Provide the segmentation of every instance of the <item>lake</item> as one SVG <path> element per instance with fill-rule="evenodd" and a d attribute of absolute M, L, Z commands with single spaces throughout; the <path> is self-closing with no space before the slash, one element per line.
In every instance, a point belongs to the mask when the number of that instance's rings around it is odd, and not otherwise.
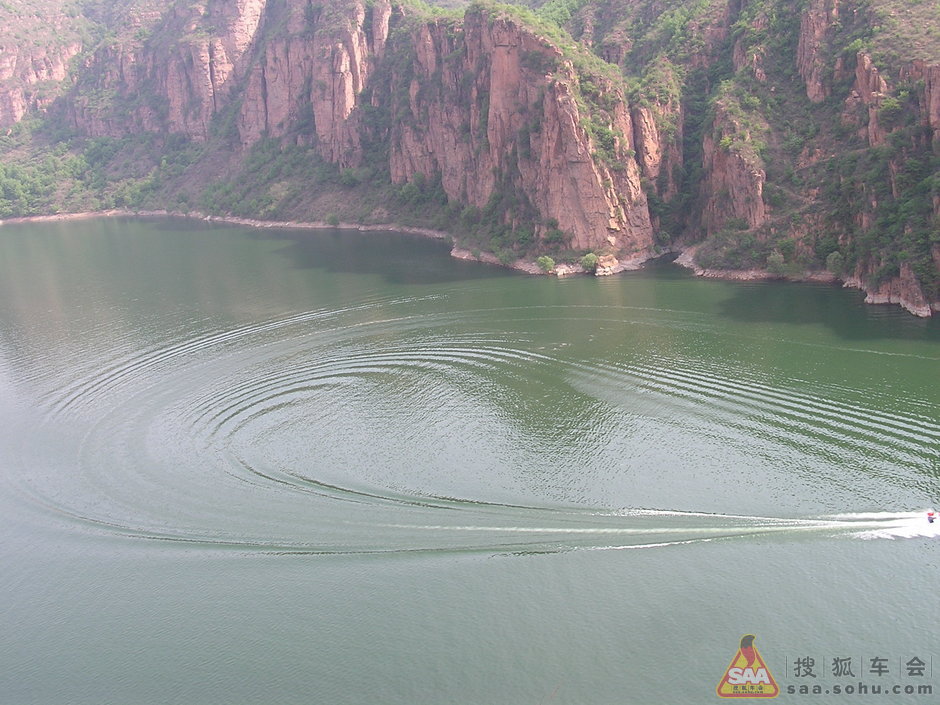
<path fill-rule="evenodd" d="M 0 239 L 0 703 L 12 705 L 385 703 L 402 704 L 711 703 L 744 635 L 749 633 L 784 702 L 855 702 L 934 703 L 939 699 L 940 540 L 925 511 L 940 502 L 940 321 L 915 318 L 895 307 L 865 307 L 860 292 L 819 285 L 699 280 L 666 261 L 614 277 L 533 277 L 452 259 L 445 243 L 392 233 L 263 230 L 182 220 L 103 219 L 2 226 Z"/>

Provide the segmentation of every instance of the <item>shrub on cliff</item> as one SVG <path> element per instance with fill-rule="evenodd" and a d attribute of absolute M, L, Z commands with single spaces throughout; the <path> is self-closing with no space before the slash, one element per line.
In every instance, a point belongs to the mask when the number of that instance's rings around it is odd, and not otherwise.
<path fill-rule="evenodd" d="M 598 264 L 598 259 L 597 255 L 592 252 L 587 254 L 582 257 L 581 262 L 582 268 L 589 272 L 595 272 L 597 268 Z"/>
<path fill-rule="evenodd" d="M 536 263 L 543 272 L 548 273 L 555 269 L 555 261 L 551 257 L 545 256 L 541 256 L 537 258 Z"/>
<path fill-rule="evenodd" d="M 836 276 L 841 276 L 843 273 L 845 264 L 843 255 L 838 251 L 833 251 L 826 257 L 826 269 Z"/>
<path fill-rule="evenodd" d="M 767 271 L 776 276 L 784 276 L 786 269 L 786 265 L 784 255 L 778 251 L 773 251 L 767 258 L 766 265 Z"/>
<path fill-rule="evenodd" d="M 725 228 L 707 239 L 696 251 L 695 260 L 698 265 L 705 269 L 745 269 L 759 267 L 766 262 L 769 254 L 767 244 L 757 239 L 752 231 L 729 228 Z"/>

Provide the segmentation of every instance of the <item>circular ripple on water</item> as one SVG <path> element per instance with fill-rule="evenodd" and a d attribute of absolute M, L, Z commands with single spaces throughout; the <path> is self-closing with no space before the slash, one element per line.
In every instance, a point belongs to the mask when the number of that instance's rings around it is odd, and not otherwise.
<path fill-rule="evenodd" d="M 338 310 L 318 310 L 199 334 L 104 361 L 94 372 L 46 394 L 43 423 L 54 437 L 29 488 L 35 502 L 86 526 L 129 535 L 217 547 L 286 552 L 357 552 L 431 550 L 549 550 L 666 545 L 773 531 L 836 530 L 834 522 L 678 513 L 653 515 L 603 507 L 692 507 L 704 484 L 759 479 L 768 485 L 745 488 L 751 494 L 785 493 L 793 481 L 752 466 L 776 467 L 779 475 L 817 472 L 829 462 L 842 468 L 860 459 L 886 461 L 898 456 L 915 469 L 904 480 L 914 484 L 938 437 L 937 426 L 922 418 L 894 416 L 732 369 L 672 355 L 617 362 L 565 358 L 526 339 L 524 320 L 516 310 L 415 313 L 412 299 L 370 301 Z M 584 308 L 555 307 L 544 315 L 560 320 L 584 321 Z M 884 485 L 876 462 L 867 480 Z"/>
<path fill-rule="evenodd" d="M 46 471 L 32 475 L 33 495 L 50 509 L 84 524 L 133 535 L 223 545 L 326 551 L 472 547 L 515 549 L 545 545 L 544 520 L 579 523 L 579 535 L 592 536 L 596 512 L 564 508 L 565 502 L 553 502 L 553 482 L 568 491 L 571 480 L 559 476 L 556 453 L 568 453 L 571 418 L 562 418 L 553 401 L 570 392 L 550 370 L 552 358 L 526 350 L 500 335 L 454 335 L 452 314 L 408 316 L 408 300 L 334 311 L 318 311 L 207 334 L 142 351 L 101 365 L 100 371 L 47 394 L 44 424 L 59 437 L 47 456 Z M 582 419 L 598 431 L 604 422 L 587 399 Z M 442 517 L 463 529 L 441 532 Z M 542 394 L 519 395 L 520 387 Z"/>

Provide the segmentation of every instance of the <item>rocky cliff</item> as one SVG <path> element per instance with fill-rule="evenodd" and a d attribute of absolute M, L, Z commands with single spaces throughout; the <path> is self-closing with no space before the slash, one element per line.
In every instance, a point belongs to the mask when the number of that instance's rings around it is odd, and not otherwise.
<path fill-rule="evenodd" d="M 7 52 L 0 46 L 0 127 L 5 128 L 17 122 L 29 112 L 42 110 L 57 96 L 59 85 L 66 80 L 70 60 L 81 52 L 82 45 L 78 42 L 53 49 L 38 46 L 27 51 L 17 49 Z"/>
<path fill-rule="evenodd" d="M 207 139 L 212 119 L 231 100 L 231 85 L 244 69 L 246 54 L 256 40 L 266 0 L 204 0 L 192 3 L 176 2 L 167 9 L 149 9 L 131 14 L 122 34 L 107 39 L 86 59 L 81 78 L 68 106 L 72 121 L 81 132 L 92 136 L 118 137 L 143 132 L 182 133 L 203 141 Z"/>
<path fill-rule="evenodd" d="M 412 8 L 350 0 L 328 4 L 285 4 L 246 0 L 234 5 L 210 1 L 177 4 L 137 35 L 145 38 L 101 46 L 87 64 L 90 80 L 79 86 L 69 106 L 73 122 L 85 135 L 118 137 L 140 131 L 180 132 L 200 142 L 209 139 L 213 118 L 234 109 L 238 141 L 245 150 L 263 137 L 285 138 L 313 145 L 321 157 L 344 168 L 362 164 L 361 101 L 368 90 L 369 105 L 391 115 L 387 168 L 394 183 L 406 183 L 418 175 L 440 180 L 448 199 L 482 210 L 509 188 L 522 205 L 504 208 L 500 216 L 511 232 L 526 230 L 536 240 L 552 231 L 574 249 L 608 251 L 632 255 L 652 251 L 652 228 L 635 158 L 631 114 L 622 90 L 610 80 L 594 76 L 589 101 L 580 87 L 581 76 L 556 46 L 511 17 L 479 8 L 461 20 L 419 20 Z M 402 28 L 388 53 L 389 31 L 394 25 Z M 384 85 L 372 85 L 373 73 L 381 68 Z"/>
<path fill-rule="evenodd" d="M 554 228 L 571 235 L 569 245 L 578 250 L 608 250 L 630 254 L 649 251 L 653 243 L 649 213 L 634 157 L 632 120 L 622 90 L 601 76 L 592 76 L 589 96 L 582 90 L 589 77 L 578 74 L 561 52 L 511 18 L 469 12 L 461 26 L 441 22 L 421 25 L 412 33 L 413 61 L 403 61 L 392 71 L 391 92 L 408 97 L 392 120 L 390 164 L 393 181 L 404 181 L 417 174 L 440 179 L 447 196 L 483 209 L 512 192 L 515 204 L 505 204 L 501 216 L 509 227 L 520 225 L 527 209 L 533 212 L 536 239 Z"/>
<path fill-rule="evenodd" d="M 890 0 L 808 0 L 802 8 L 779 0 L 596 0 L 566 5 L 568 34 L 527 10 L 477 0 L 463 12 L 434 13 L 411 0 L 206 0 L 87 2 L 81 20 L 94 29 L 25 48 L 22 38 L 5 40 L 0 56 L 0 125 L 11 125 L 27 111 L 49 108 L 80 136 L 98 138 L 90 163 L 103 172 L 75 172 L 89 188 L 102 189 L 91 202 L 161 206 L 160 198 L 217 212 L 304 218 L 330 215 L 374 222 L 403 216 L 449 229 L 468 251 L 492 252 L 504 263 L 546 254 L 576 262 L 588 250 L 625 260 L 697 244 L 700 267 L 712 270 L 743 269 L 797 277 L 825 267 L 869 292 L 871 301 L 897 301 L 923 316 L 940 302 L 937 232 L 940 210 L 936 181 L 940 124 L 940 70 L 925 31 L 905 43 L 891 34 Z M 162 143 L 201 145 L 137 169 L 99 164 L 107 140 L 132 154 L 135 141 L 147 135 Z M 30 200 L 21 199 L 3 212 L 26 212 Z M 290 168 L 275 163 L 290 151 Z"/>
<path fill-rule="evenodd" d="M 940 168 L 938 130 L 940 123 L 940 65 L 923 59 L 894 61 L 892 65 L 879 67 L 866 45 L 879 47 L 878 38 L 863 40 L 858 37 L 871 37 L 874 18 L 866 16 L 878 8 L 837 0 L 810 0 L 802 15 L 797 62 L 809 99 L 817 103 L 842 92 L 842 109 L 837 121 L 843 129 L 851 130 L 857 142 L 852 152 L 830 158 L 830 172 L 838 171 L 845 208 L 835 210 L 828 226 L 851 256 L 846 283 L 866 290 L 868 303 L 897 303 L 917 315 L 926 316 L 940 309 L 940 289 L 935 242 L 940 222 L 940 205 L 932 175 Z M 877 15 L 884 21 L 893 21 L 894 9 Z M 897 246 L 903 247 L 911 259 L 898 258 Z M 845 47 L 844 42 L 851 36 L 857 37 Z M 893 68 L 893 79 L 889 77 L 886 68 Z M 923 28 L 908 28 L 915 34 Z"/>
<path fill-rule="evenodd" d="M 922 86 L 919 107 L 921 122 L 931 130 L 931 141 L 934 146 L 940 146 L 940 58 L 937 63 L 929 63 L 923 60 L 916 60 L 907 65 L 903 66 L 899 74 L 899 82 L 912 84 L 916 86 Z"/>
<path fill-rule="evenodd" d="M 268 37 L 249 70 L 238 116 L 238 131 L 243 147 L 255 142 L 263 136 L 280 137 L 300 130 L 302 139 L 312 139 L 325 159 L 343 166 L 356 166 L 361 160 L 358 126 L 354 114 L 361 94 L 368 84 L 374 63 L 383 55 L 392 10 L 388 0 L 379 0 L 367 9 L 362 2 L 336 3 L 314 9 L 310 6 L 291 5 L 283 8 L 276 19 L 269 17 L 266 22 L 277 21 L 278 32 Z"/>
<path fill-rule="evenodd" d="M 80 19 L 69 17 L 62 7 L 41 8 L 24 5 L 6 22 L 0 22 L 0 128 L 8 128 L 30 112 L 41 112 L 68 87 L 70 61 L 84 49 L 82 34 L 85 25 Z"/>
<path fill-rule="evenodd" d="M 826 48 L 831 38 L 835 24 L 838 20 L 839 0 L 812 0 L 802 13 L 796 61 L 799 73 L 805 83 L 807 97 L 816 104 L 829 97 L 830 92 L 830 83 L 824 79 Z"/>

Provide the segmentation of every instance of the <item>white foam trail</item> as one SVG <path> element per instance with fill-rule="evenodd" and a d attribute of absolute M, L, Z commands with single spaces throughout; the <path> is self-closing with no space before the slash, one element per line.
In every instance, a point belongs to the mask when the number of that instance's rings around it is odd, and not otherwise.
<path fill-rule="evenodd" d="M 720 519 L 741 519 L 756 523 L 766 522 L 776 524 L 800 525 L 804 524 L 819 525 L 820 520 L 829 523 L 832 518 L 825 517 L 821 518 L 782 518 L 754 515 L 724 514 L 709 512 L 697 512 L 674 510 L 633 509 L 626 510 L 621 514 L 637 516 L 656 516 L 701 517 Z"/>
<path fill-rule="evenodd" d="M 697 538 L 681 541 L 642 544 L 602 546 L 584 549 L 587 550 L 596 550 L 600 551 L 617 550 L 647 549 L 652 548 L 661 548 L 712 542 L 715 539 L 709 538 Z"/>
<path fill-rule="evenodd" d="M 929 510 L 925 510 L 917 512 L 878 512 L 856 513 L 844 513 L 832 515 L 824 518 L 840 521 L 886 521 L 918 518 L 926 522 L 926 512 Z"/>
<path fill-rule="evenodd" d="M 849 513 L 833 515 L 831 519 L 844 523 L 848 529 L 857 529 L 851 534 L 855 537 L 866 540 L 879 539 L 926 538 L 935 538 L 940 537 L 940 520 L 931 523 L 927 521 L 927 509 L 911 512 L 883 512 Z"/>
<path fill-rule="evenodd" d="M 663 526 L 655 527 L 631 526 L 523 526 L 501 525 L 419 525 L 387 524 L 387 528 L 442 532 L 497 532 L 507 534 L 540 534 L 546 536 L 576 535 L 581 534 L 604 536 L 618 535 L 623 537 L 659 535 L 663 537 L 663 542 L 607 546 L 593 546 L 594 550 L 620 548 L 649 547 L 697 542 L 717 538 L 745 537 L 749 535 L 777 533 L 792 534 L 814 532 L 841 534 L 863 539 L 933 538 L 940 537 L 940 521 L 928 523 L 925 510 L 916 512 L 883 512 L 849 513 L 807 518 L 782 518 L 715 514 L 661 510 L 635 510 L 623 516 L 644 516 L 703 517 L 744 520 L 745 524 L 716 526 Z M 685 540 L 664 540 L 676 534 L 685 534 Z"/>

